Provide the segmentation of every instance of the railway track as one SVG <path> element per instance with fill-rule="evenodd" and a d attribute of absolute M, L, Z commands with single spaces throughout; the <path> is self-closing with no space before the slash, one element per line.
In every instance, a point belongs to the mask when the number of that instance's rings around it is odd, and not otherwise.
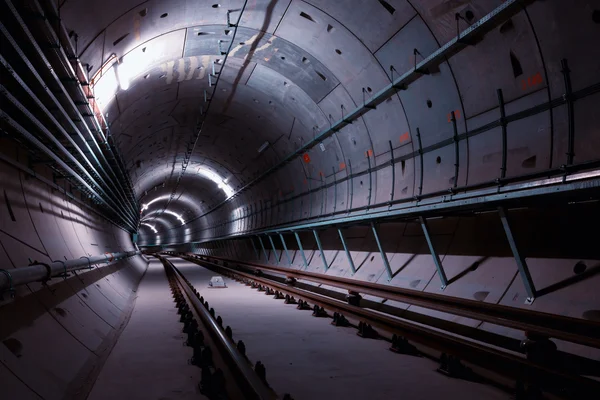
<path fill-rule="evenodd" d="M 223 320 L 216 315 L 214 311 L 190 282 L 169 260 L 159 255 L 155 255 L 163 264 L 180 318 L 184 325 L 183 332 L 188 335 L 185 344 L 193 348 L 193 356 L 189 361 L 202 369 L 202 379 L 198 386 L 201 394 L 211 399 L 236 399 L 273 400 L 279 398 L 286 400 L 293 400 L 290 396 L 286 394 L 280 397 L 270 388 L 266 380 L 265 366 L 258 362 L 253 366 L 245 355 L 245 346 L 242 341 L 234 342 L 232 328 L 223 326 Z"/>
<path fill-rule="evenodd" d="M 442 372 L 455 377 L 470 379 L 476 375 L 508 387 L 516 387 L 517 398 L 529 398 L 531 391 L 539 391 L 551 397 L 584 399 L 593 398 L 600 392 L 600 382 L 553 362 L 553 349 L 549 347 L 547 337 L 559 338 L 598 347 L 597 324 L 586 321 L 500 306 L 417 292 L 343 278 L 333 277 L 276 267 L 260 265 L 221 258 L 181 254 L 181 258 L 235 279 L 280 298 L 300 302 L 299 307 L 307 307 L 309 303 L 314 313 L 323 313 L 334 318 L 334 324 L 346 324 L 349 320 L 358 322 L 359 334 L 366 337 L 379 335 L 377 331 L 388 333 L 392 341 L 391 349 L 396 352 L 410 354 L 424 349 L 438 351 Z M 495 347 L 464 337 L 390 315 L 364 308 L 303 288 L 296 279 L 306 280 L 345 289 L 353 293 L 370 294 L 377 297 L 386 298 L 512 327 L 537 334 L 540 339 L 527 356 Z M 269 275 L 264 272 L 271 272 L 282 276 Z"/>

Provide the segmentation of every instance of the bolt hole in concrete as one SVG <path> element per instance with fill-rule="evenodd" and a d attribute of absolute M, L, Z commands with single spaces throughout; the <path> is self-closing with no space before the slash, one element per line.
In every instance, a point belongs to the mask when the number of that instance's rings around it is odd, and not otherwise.
<path fill-rule="evenodd" d="M 62 317 L 66 317 L 67 316 L 67 312 L 63 308 L 57 307 L 55 307 L 54 310 L 58 315 Z"/>
<path fill-rule="evenodd" d="M 470 22 L 471 21 L 474 19 L 474 14 L 471 10 L 467 10 L 465 13 L 465 19 Z"/>
<path fill-rule="evenodd" d="M 373 255 L 370 259 L 370 262 L 373 262 L 374 261 L 374 257 Z"/>
<path fill-rule="evenodd" d="M 587 268 L 587 265 L 582 261 L 580 261 L 576 263 L 573 269 L 573 272 L 577 275 L 581 274 L 585 272 Z"/>
<path fill-rule="evenodd" d="M 4 339 L 3 343 L 8 349 L 12 353 L 19 359 L 22 355 L 23 346 L 22 343 L 18 340 L 13 338 L 9 338 L 5 340 Z"/>
<path fill-rule="evenodd" d="M 219 8 L 220 6 L 220 4 L 214 4 L 213 3 L 212 8 Z"/>
<path fill-rule="evenodd" d="M 335 49 L 335 52 L 339 55 L 343 54 L 342 53 L 341 50 L 337 49 Z"/>
<path fill-rule="evenodd" d="M 437 164 L 440 164 L 441 162 L 441 157 L 439 156 L 437 156 L 436 161 Z"/>
<path fill-rule="evenodd" d="M 426 103 L 428 108 L 432 108 L 432 102 L 431 100 L 427 100 L 427 101 Z"/>
<path fill-rule="evenodd" d="M 147 14 L 148 10 L 149 9 L 146 8 L 142 9 L 140 12 L 139 10 L 139 14 L 141 17 L 145 17 Z"/>
<path fill-rule="evenodd" d="M 166 18 L 168 15 L 168 13 L 164 13 L 159 17 L 162 18 Z"/>

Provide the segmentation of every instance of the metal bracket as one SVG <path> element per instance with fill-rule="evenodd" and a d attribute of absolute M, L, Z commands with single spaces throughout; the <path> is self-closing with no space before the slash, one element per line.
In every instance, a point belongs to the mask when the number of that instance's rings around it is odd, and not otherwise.
<path fill-rule="evenodd" d="M 524 285 L 528 295 L 524 303 L 529 305 L 534 302 L 537 292 L 524 257 L 520 254 L 507 217 L 505 209 L 499 206 L 498 210 L 506 236 L 515 260 Z"/>
<path fill-rule="evenodd" d="M 374 222 L 371 222 L 371 227 L 377 244 L 388 275 L 388 282 L 392 280 L 393 276 L 393 274 L 386 254 L 382 247 L 377 230 L 376 226 L 375 226 Z"/>
<path fill-rule="evenodd" d="M 347 247 L 342 231 L 338 227 L 338 233 L 340 238 L 347 257 L 352 273 L 353 276 L 356 272 L 355 266 L 350 253 Z"/>
<path fill-rule="evenodd" d="M 324 269 L 326 273 L 329 268 L 328 263 L 327 263 L 322 246 L 317 230 L 313 230 L 313 233 L 320 252 L 321 257 L 324 265 Z"/>
<path fill-rule="evenodd" d="M 304 263 L 305 270 L 307 269 L 308 265 L 307 259 L 306 259 L 305 255 L 300 238 L 297 232 L 294 232 L 295 237 Z"/>
<path fill-rule="evenodd" d="M 436 267 L 438 275 L 442 284 L 441 289 L 442 291 L 448 286 L 448 281 L 441 261 L 438 254 L 435 250 L 428 228 L 426 219 L 421 216 L 419 218 L 423 232 L 424 234 Z"/>

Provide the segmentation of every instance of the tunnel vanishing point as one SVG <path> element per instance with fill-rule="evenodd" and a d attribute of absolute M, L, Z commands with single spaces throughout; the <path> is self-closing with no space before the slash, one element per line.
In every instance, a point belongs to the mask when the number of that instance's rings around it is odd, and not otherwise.
<path fill-rule="evenodd" d="M 599 399 L 600 391 L 600 0 L 0 0 L 0 381 L 0 399 L 144 399 Z"/>

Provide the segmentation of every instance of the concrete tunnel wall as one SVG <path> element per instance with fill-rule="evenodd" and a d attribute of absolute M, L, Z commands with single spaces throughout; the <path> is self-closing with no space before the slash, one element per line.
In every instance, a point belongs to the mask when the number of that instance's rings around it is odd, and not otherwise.
<path fill-rule="evenodd" d="M 44 287 L 40 282 L 17 287 L 14 300 L 9 293 L 4 293 L 0 306 L 0 374 L 1 398 L 6 399 L 49 399 L 76 398 L 89 389 L 120 332 L 126 323 L 134 304 L 136 288 L 147 267 L 144 257 L 135 256 L 128 259 L 97 266 L 91 270 L 82 270 L 64 279 L 59 277 L 51 279 Z M 68 197 L 61 191 L 4 161 L 0 161 L 0 268 L 8 271 L 28 265 L 32 261 L 43 262 L 100 255 L 106 253 L 136 250 L 129 234 L 78 202 Z M 24 161 L 27 157 L 22 151 L 17 158 L 15 148 L 4 143 L 2 149 L 3 154 Z M 36 174 L 52 182 L 52 175 L 42 166 L 34 167 Z"/>
<path fill-rule="evenodd" d="M 188 175 L 184 202 L 173 201 L 168 207 L 189 221 L 183 226 L 167 215 L 157 224 L 158 236 L 142 227 L 141 245 L 172 244 L 206 240 L 214 237 L 309 219 L 352 212 L 377 212 L 392 200 L 410 204 L 416 196 L 444 197 L 452 187 L 456 193 L 467 192 L 476 185 L 495 187 L 502 168 L 502 127 L 478 130 L 501 117 L 497 90 L 501 88 L 508 117 L 561 97 L 566 92 L 561 60 L 567 59 L 574 92 L 597 83 L 600 70 L 597 61 L 598 1 L 579 0 L 571 4 L 555 0 L 537 1 L 470 46 L 354 122 L 292 162 L 210 213 L 206 213 L 225 199 L 216 185 Z M 246 73 L 238 86 L 232 85 L 257 29 L 256 13 L 265 12 L 270 1 L 258 1 L 239 32 L 240 46 L 225 67 L 216 109 L 224 111 L 199 139 L 197 164 L 205 163 L 228 176 L 234 189 L 243 185 L 352 110 L 390 83 L 390 79 L 411 70 L 416 48 L 418 62 L 456 36 L 455 12 L 472 16 L 471 22 L 458 21 L 461 30 L 503 3 L 499 1 L 465 1 L 458 4 L 439 0 L 376 2 L 353 1 L 343 8 L 329 1 L 277 1 L 272 22 L 279 21 L 277 30 L 268 30 L 252 60 L 255 69 Z M 185 124 L 180 121 L 182 103 L 193 102 L 193 94 L 209 88 L 203 75 L 189 81 L 180 76 L 191 61 L 183 58 L 172 67 L 181 78 L 170 83 L 136 81 L 127 92 L 118 93 L 108 113 L 122 148 L 142 163 L 141 169 L 131 165 L 141 192 L 150 189 L 142 202 L 169 194 L 172 188 L 162 173 L 149 171 L 173 150 L 168 143 Z M 507 124 L 506 178 L 523 181 L 531 174 L 554 170 L 567 162 L 569 128 L 567 104 L 526 115 Z M 599 160 L 597 92 L 575 101 L 574 164 Z M 188 34 L 182 48 L 187 57 L 216 53 L 215 40 L 229 40 L 225 34 L 219 37 L 221 14 L 198 7 L 203 16 Z M 127 30 L 127 15 L 111 24 L 105 34 L 108 40 Z M 116 46 L 103 49 L 121 55 L 138 44 L 128 36 Z M 167 17 L 178 21 L 179 12 L 192 10 L 188 1 L 176 2 Z M 457 134 L 470 133 L 459 140 L 457 160 L 450 112 L 457 113 Z M 141 19 L 140 24 L 149 28 L 146 34 L 162 31 L 165 22 Z M 167 91 L 164 99 L 144 100 L 149 89 Z M 273 144 L 263 155 L 255 152 L 266 139 Z M 154 71 L 170 71 L 169 64 L 149 71 L 149 77 L 162 76 Z M 425 154 L 421 172 L 417 128 Z M 225 101 L 232 88 L 237 92 L 229 109 Z M 147 110 L 143 122 L 133 123 L 135 116 Z M 169 117 L 165 107 L 175 104 L 177 109 Z M 158 37 L 142 45 L 161 45 Z M 186 91 L 174 98 L 177 87 Z M 143 131 L 139 140 L 129 136 Z M 212 34 L 195 35 L 198 29 Z M 84 54 L 93 60 L 91 48 Z M 324 74 L 325 80 L 319 79 L 315 71 Z M 173 125 L 169 130 L 155 126 Z M 162 3 L 152 2 L 147 10 Z M 290 5 L 284 13 L 282 3 Z"/>
<path fill-rule="evenodd" d="M 394 198 L 409 201 L 419 192 L 418 176 L 423 175 L 422 195 L 450 188 L 492 182 L 500 175 L 500 126 L 460 141 L 458 178 L 454 174 L 454 146 L 445 142 L 454 134 L 447 114 L 455 110 L 460 134 L 477 129 L 500 116 L 496 89 L 502 88 L 508 115 L 560 98 L 565 92 L 560 60 L 568 58 L 574 92 L 599 82 L 598 0 L 538 1 L 430 74 L 327 140 L 307 153 L 309 161 L 297 160 L 212 213 L 199 217 L 225 198 L 215 183 L 186 175 L 181 186 L 182 194 L 169 208 L 191 221 L 182 227 L 168 214 L 157 218 L 158 236 L 141 227 L 141 244 L 152 246 L 159 237 L 164 250 L 201 252 L 252 260 L 257 258 L 249 242 L 231 241 L 225 250 L 208 243 L 203 250 L 188 243 L 232 233 L 245 232 L 334 212 L 349 213 L 362 206 L 388 202 L 394 175 Z M 370 2 L 355 0 L 347 8 L 336 7 L 332 1 L 276 1 L 276 12 L 264 39 L 281 47 L 281 53 L 257 54 L 252 75 L 246 72 L 228 111 L 219 112 L 209 125 L 213 133 L 202 138 L 193 163 L 206 165 L 231 179 L 232 187 L 238 188 L 297 148 L 330 123 L 362 103 L 364 97 L 378 92 L 391 79 L 390 64 L 399 74 L 411 69 L 415 47 L 426 56 L 455 35 L 454 13 L 472 11 L 476 20 L 501 4 L 501 0 L 453 2 L 457 7 L 438 0 Z M 139 199 L 146 201 L 172 193 L 171 162 L 180 162 L 188 137 L 195 128 L 194 111 L 208 85 L 204 75 L 184 80 L 192 65 L 208 66 L 216 57 L 216 39 L 228 39 L 223 31 L 226 8 L 237 8 L 239 2 L 223 1 L 220 8 L 190 0 L 144 2 L 119 0 L 107 2 L 65 2 L 61 11 L 65 24 L 80 35 L 81 60 L 96 71 L 113 51 L 119 57 L 145 44 L 166 50 L 144 77 L 138 79 L 106 108 L 113 135 L 124 155 Z M 15 302 L 7 298 L 0 306 L 0 379 L 9 392 L 19 398 L 56 399 L 85 390 L 131 310 L 135 290 L 147 266 L 143 258 L 139 257 L 82 273 L 66 280 L 53 279 L 47 288 L 35 283 L 18 289 Z M 496 216 L 484 214 L 431 221 L 432 234 L 451 283 L 444 294 L 598 320 L 600 309 L 597 245 L 585 232 L 596 232 L 593 209 L 583 207 L 556 221 L 556 212 L 524 213 L 516 228 L 538 289 L 553 288 L 529 306 L 524 305 L 525 293 Z M 0 181 L 5 194 L 0 194 L 0 259 L 5 270 L 25 265 L 31 260 L 45 261 L 134 249 L 129 234 L 31 176 L 2 161 Z M 359 279 L 438 293 L 441 286 L 418 225 L 401 223 L 379 227 L 394 276 L 389 283 L 369 228 L 354 227 L 346 233 Z M 562 105 L 508 124 L 507 176 L 515 178 L 527 173 L 548 171 L 565 163 L 568 134 L 567 105 Z M 575 101 L 575 163 L 599 159 L 597 92 Z M 330 274 L 349 276 L 349 267 L 334 230 L 321 233 Z M 521 339 L 522 333 L 401 304 L 393 306 Z M 240 38 L 247 40 L 260 31 L 269 1 L 258 1 L 241 25 Z M 230 92 L 248 49 L 242 49 L 223 71 L 223 89 Z M 311 233 L 302 234 L 310 271 L 325 272 Z M 425 147 L 433 146 L 425 155 L 423 171 L 415 156 L 389 166 L 391 142 L 395 158 L 416 153 L 418 127 Z M 599 352 L 559 342 L 560 348 L 600 360 Z M 293 238 L 286 236 L 295 269 L 303 266 Z M 194 25 L 220 33 L 212 36 L 188 35 Z M 272 150 L 258 158 L 255 150 L 268 139 Z M 365 171 L 369 166 L 382 168 L 348 180 L 348 174 Z M 270 263 L 276 262 L 269 243 L 265 241 Z M 51 175 L 41 166 L 35 170 L 51 181 Z M 574 272 L 577 263 L 585 264 L 586 272 Z M 224 109 L 225 96 L 215 103 Z M 26 154 L 19 154 L 20 162 L 26 164 Z M 540 243 L 553 250 L 543 253 Z M 175 74 L 163 77 L 169 67 Z"/>

